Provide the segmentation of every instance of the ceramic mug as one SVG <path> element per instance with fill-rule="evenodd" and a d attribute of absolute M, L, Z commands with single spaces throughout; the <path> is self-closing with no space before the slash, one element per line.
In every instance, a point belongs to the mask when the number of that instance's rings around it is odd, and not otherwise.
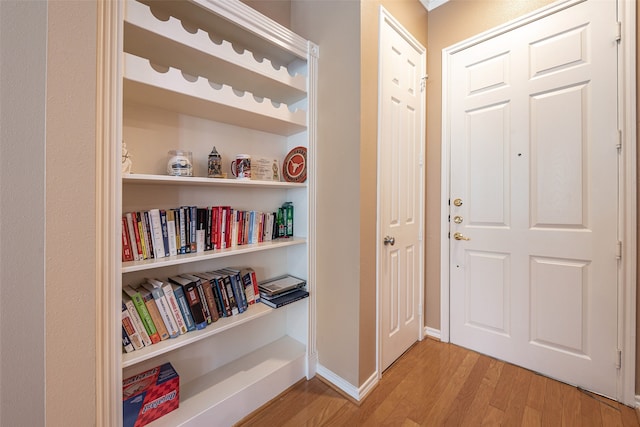
<path fill-rule="evenodd" d="M 238 179 L 251 179 L 251 159 L 250 155 L 246 154 L 238 154 L 235 159 L 231 164 L 231 171 L 234 176 Z"/>

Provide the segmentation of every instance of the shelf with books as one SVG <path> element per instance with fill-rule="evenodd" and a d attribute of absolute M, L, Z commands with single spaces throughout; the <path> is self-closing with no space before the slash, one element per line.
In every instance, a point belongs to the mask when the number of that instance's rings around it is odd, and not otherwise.
<path fill-rule="evenodd" d="M 178 337 L 164 340 L 160 342 L 129 353 L 123 353 L 122 358 L 122 367 L 126 368 L 193 343 L 259 318 L 270 313 L 273 309 L 261 303 L 250 305 L 245 312 L 228 317 L 220 318 L 215 322 L 200 330 L 188 332 Z"/>
<path fill-rule="evenodd" d="M 199 270 L 198 276 L 246 264 L 265 277 L 288 273 L 307 280 L 310 297 L 277 310 L 259 302 L 248 306 L 244 312 L 221 314 L 207 326 L 194 320 L 189 331 L 179 335 L 189 323 L 172 322 L 165 316 L 170 339 L 148 336 L 154 343 L 120 355 L 116 359 L 123 374 L 132 375 L 169 361 L 181 377 L 180 408 L 153 422 L 154 426 L 174 426 L 194 423 L 213 426 L 233 424 L 299 380 L 314 375 L 317 359 L 313 343 L 314 266 L 310 258 L 314 250 L 314 177 L 312 167 L 306 183 L 206 178 L 207 156 L 214 144 L 225 160 L 244 153 L 267 159 L 281 159 L 294 147 L 305 146 L 312 166 L 316 144 L 316 82 L 318 47 L 238 0 L 186 0 L 166 2 L 125 0 L 122 4 L 122 57 L 121 134 L 133 161 L 133 174 L 117 174 L 122 197 L 116 214 L 122 216 L 122 262 L 116 282 L 128 296 L 127 289 L 143 279 L 148 283 L 187 275 L 184 270 Z M 297 228 L 280 235 L 263 219 L 252 224 L 262 224 L 262 239 L 227 223 L 225 229 L 214 227 L 213 207 L 223 208 L 227 219 L 231 211 L 250 214 L 251 221 L 261 215 L 278 215 L 285 206 L 296 206 L 288 211 Z M 167 162 L 166 153 L 177 148 L 193 152 L 193 177 L 162 175 Z M 181 246 L 171 244 L 171 221 L 182 234 L 175 215 L 188 207 L 195 213 L 196 225 L 189 221 L 190 237 L 180 237 Z M 145 304 L 157 303 L 153 290 L 141 283 Z M 145 245 L 143 235 L 163 244 Z M 175 309 L 168 296 L 164 314 Z M 226 161 L 224 172 L 230 177 L 230 161 Z M 205 287 L 198 291 L 210 300 Z"/>
<path fill-rule="evenodd" d="M 123 262 L 122 267 L 122 273 L 129 273 L 138 271 L 149 270 L 164 267 L 203 261 L 235 255 L 246 254 L 260 251 L 271 250 L 293 246 L 306 244 L 307 240 L 303 238 L 295 237 L 291 238 L 283 238 L 271 241 L 252 244 L 243 245 L 231 248 L 179 255 L 155 259 L 149 259 L 138 261 Z"/>
<path fill-rule="evenodd" d="M 184 186 L 206 186 L 232 188 L 234 187 L 241 188 L 264 188 L 283 189 L 306 188 L 308 184 L 304 183 L 280 182 L 272 181 L 242 180 L 217 178 L 195 177 L 185 177 L 164 175 L 142 174 L 128 174 L 122 176 L 123 184 L 157 185 Z"/>

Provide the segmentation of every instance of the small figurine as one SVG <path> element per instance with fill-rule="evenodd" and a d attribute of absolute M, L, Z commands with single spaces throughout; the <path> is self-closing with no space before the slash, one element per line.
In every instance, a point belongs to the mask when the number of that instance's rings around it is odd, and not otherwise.
<path fill-rule="evenodd" d="M 217 151 L 215 145 L 208 157 L 208 178 L 223 178 L 224 176 L 222 172 L 222 159 L 221 155 Z"/>
<path fill-rule="evenodd" d="M 123 140 L 122 143 L 122 174 L 129 174 L 131 173 L 132 165 L 131 155 L 129 153 L 125 142 Z"/>

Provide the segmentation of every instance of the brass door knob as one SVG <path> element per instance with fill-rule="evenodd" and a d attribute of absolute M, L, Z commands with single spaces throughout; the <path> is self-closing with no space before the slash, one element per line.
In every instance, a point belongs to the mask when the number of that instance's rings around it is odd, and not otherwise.
<path fill-rule="evenodd" d="M 468 241 L 471 239 L 467 237 L 465 237 L 462 233 L 458 232 L 455 232 L 454 235 L 454 239 L 457 240 L 463 240 Z"/>

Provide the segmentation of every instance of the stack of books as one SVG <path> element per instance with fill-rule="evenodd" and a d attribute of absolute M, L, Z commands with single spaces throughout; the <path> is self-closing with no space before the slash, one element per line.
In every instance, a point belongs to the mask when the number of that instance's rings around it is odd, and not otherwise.
<path fill-rule="evenodd" d="M 302 299 L 308 297 L 309 293 L 305 289 L 306 281 L 291 275 L 284 275 L 261 282 L 258 284 L 261 302 L 273 308 L 278 308 Z"/>

